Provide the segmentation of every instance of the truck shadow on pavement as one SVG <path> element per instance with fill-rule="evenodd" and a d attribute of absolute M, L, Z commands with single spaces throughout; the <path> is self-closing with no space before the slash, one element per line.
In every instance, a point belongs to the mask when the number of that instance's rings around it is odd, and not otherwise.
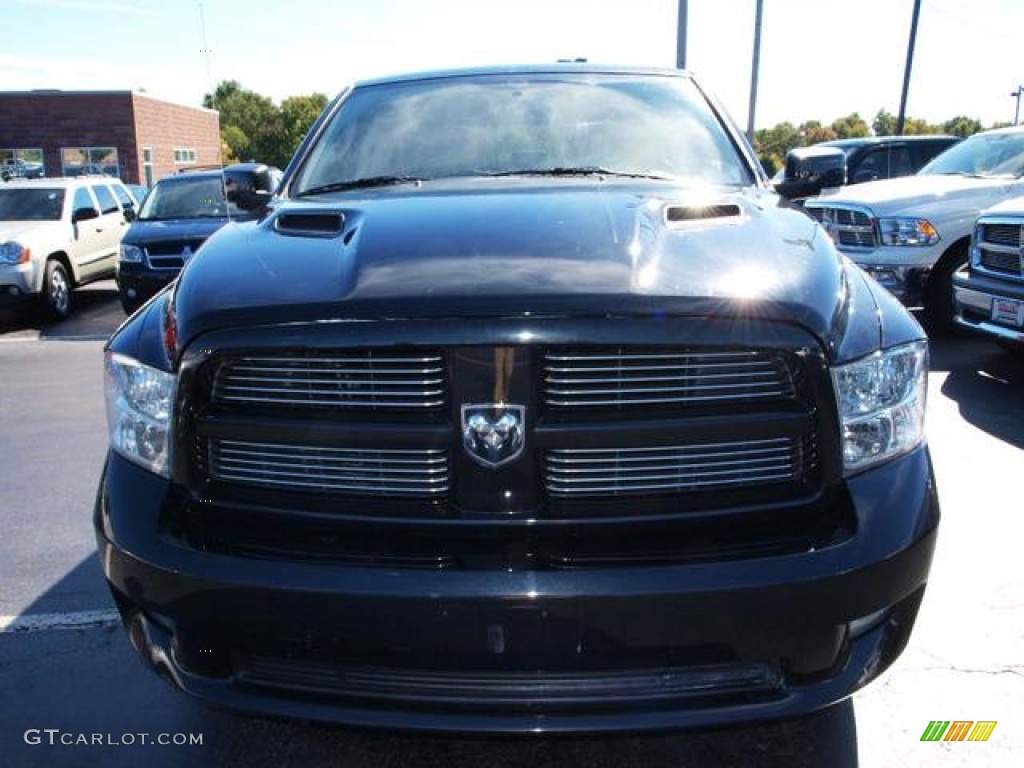
<path fill-rule="evenodd" d="M 1024 353 L 1006 351 L 989 342 L 979 339 L 962 339 L 932 344 L 932 371 L 949 371 L 941 389 L 941 393 L 957 404 L 961 416 L 972 425 L 1017 448 L 1024 448 Z"/>
<path fill-rule="evenodd" d="M 18 307 L 0 309 L 0 337 L 15 338 L 68 339 L 101 339 L 109 337 L 126 318 L 118 299 L 118 289 L 113 279 L 99 281 L 75 290 L 72 294 L 72 308 L 70 317 L 62 321 L 56 321 L 50 318 L 35 305 L 27 304 Z"/>
<path fill-rule="evenodd" d="M 20 620 L 69 609 L 71 598 L 88 594 L 88 605 L 75 605 L 77 610 L 105 612 L 107 617 L 82 628 L 0 632 L 0 686 L 16 694 L 0 698 L 0 743 L 6 765 L 55 767 L 87 765 L 165 767 L 187 765 L 197 768 L 231 765 L 275 768 L 327 766 L 350 768 L 397 768 L 510 766 L 523 768 L 629 766 L 637 768 L 727 766 L 854 768 L 857 764 L 857 738 L 853 704 L 849 700 L 807 717 L 750 726 L 640 736 L 588 737 L 453 738 L 355 730 L 321 724 L 256 717 L 210 708 L 175 690 L 148 669 L 136 655 L 112 613 L 114 605 L 103 588 L 97 589 L 98 571 L 94 555 L 84 559 L 21 613 Z M 141 744 L 142 734 L 149 740 L 174 734 L 201 735 L 201 744 Z M 81 743 L 81 735 L 102 737 L 100 744 Z M 56 729 L 55 744 L 45 729 Z"/>

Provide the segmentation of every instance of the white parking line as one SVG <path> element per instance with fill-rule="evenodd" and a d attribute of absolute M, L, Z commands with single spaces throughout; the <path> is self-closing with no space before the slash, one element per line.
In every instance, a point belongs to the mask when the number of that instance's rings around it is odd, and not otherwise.
<path fill-rule="evenodd" d="M 37 333 L 29 336 L 20 336 L 0 337 L 0 343 L 20 343 L 44 341 L 44 342 L 57 341 L 105 341 L 110 338 L 111 334 L 105 333 L 96 333 L 72 335 L 53 335 L 45 336 Z"/>
<path fill-rule="evenodd" d="M 32 614 L 27 614 L 15 616 L 0 616 L 0 633 L 10 633 L 33 632 L 52 630 L 80 629 L 112 626 L 120 623 L 120 614 L 115 610 L 97 610 L 66 613 Z"/>

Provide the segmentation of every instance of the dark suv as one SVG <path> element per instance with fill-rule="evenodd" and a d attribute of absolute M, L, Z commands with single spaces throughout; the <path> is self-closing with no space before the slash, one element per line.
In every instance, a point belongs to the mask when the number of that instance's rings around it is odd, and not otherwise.
<path fill-rule="evenodd" d="M 841 255 L 819 223 L 775 194 L 744 137 L 685 72 L 568 65 L 402 76 L 358 84 L 333 101 L 309 131 L 274 198 L 238 194 L 259 219 L 227 225 L 186 265 L 177 281 L 126 322 L 105 346 L 105 378 L 111 447 L 97 494 L 95 524 L 102 565 L 132 643 L 145 660 L 176 686 L 214 702 L 256 711 L 369 726 L 480 732 L 632 731 L 783 717 L 820 709 L 849 695 L 884 671 L 905 646 L 926 586 L 940 510 L 923 429 L 928 353 L 924 331 L 894 298 Z"/>
<path fill-rule="evenodd" d="M 178 275 L 181 269 L 208 237 L 233 218 L 245 218 L 247 213 L 225 198 L 222 170 L 217 168 L 186 171 L 161 179 L 146 197 L 137 218 L 122 240 L 117 267 L 117 281 L 122 305 L 126 313 L 131 314 Z M 280 178 L 280 171 L 257 163 L 230 165 L 234 171 L 262 173 L 267 179 L 268 191 L 272 192 Z"/>
<path fill-rule="evenodd" d="M 923 135 L 919 136 L 889 136 L 853 138 L 822 142 L 809 147 L 796 148 L 788 153 L 783 178 L 776 186 L 778 192 L 796 201 L 815 196 L 827 188 L 911 175 L 917 172 L 933 158 L 960 141 L 960 137 L 948 135 Z"/>

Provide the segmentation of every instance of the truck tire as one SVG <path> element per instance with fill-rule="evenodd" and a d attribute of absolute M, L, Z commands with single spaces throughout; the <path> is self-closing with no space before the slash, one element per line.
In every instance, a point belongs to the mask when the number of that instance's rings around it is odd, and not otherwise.
<path fill-rule="evenodd" d="M 44 310 L 51 319 L 58 320 L 63 320 L 70 316 L 71 308 L 71 284 L 65 268 L 59 261 L 52 259 L 47 262 L 42 293 Z"/>
<path fill-rule="evenodd" d="M 945 337 L 955 334 L 953 290 L 953 274 L 967 264 L 968 258 L 967 244 L 963 243 L 955 246 L 944 254 L 933 269 L 929 277 L 924 296 L 924 324 L 930 336 L 937 337 Z"/>

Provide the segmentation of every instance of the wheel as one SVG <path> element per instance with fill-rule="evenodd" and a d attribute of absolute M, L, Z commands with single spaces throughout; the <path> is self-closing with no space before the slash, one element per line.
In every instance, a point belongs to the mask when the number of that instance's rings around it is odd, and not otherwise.
<path fill-rule="evenodd" d="M 65 319 L 70 315 L 71 307 L 71 284 L 64 266 L 55 259 L 47 262 L 43 288 L 43 298 L 45 311 L 52 319 L 61 320 Z"/>
<path fill-rule="evenodd" d="M 930 336 L 941 337 L 953 335 L 956 329 L 954 318 L 953 275 L 967 264 L 968 256 L 966 245 L 946 254 L 936 265 L 930 274 L 924 295 L 924 322 Z"/>

